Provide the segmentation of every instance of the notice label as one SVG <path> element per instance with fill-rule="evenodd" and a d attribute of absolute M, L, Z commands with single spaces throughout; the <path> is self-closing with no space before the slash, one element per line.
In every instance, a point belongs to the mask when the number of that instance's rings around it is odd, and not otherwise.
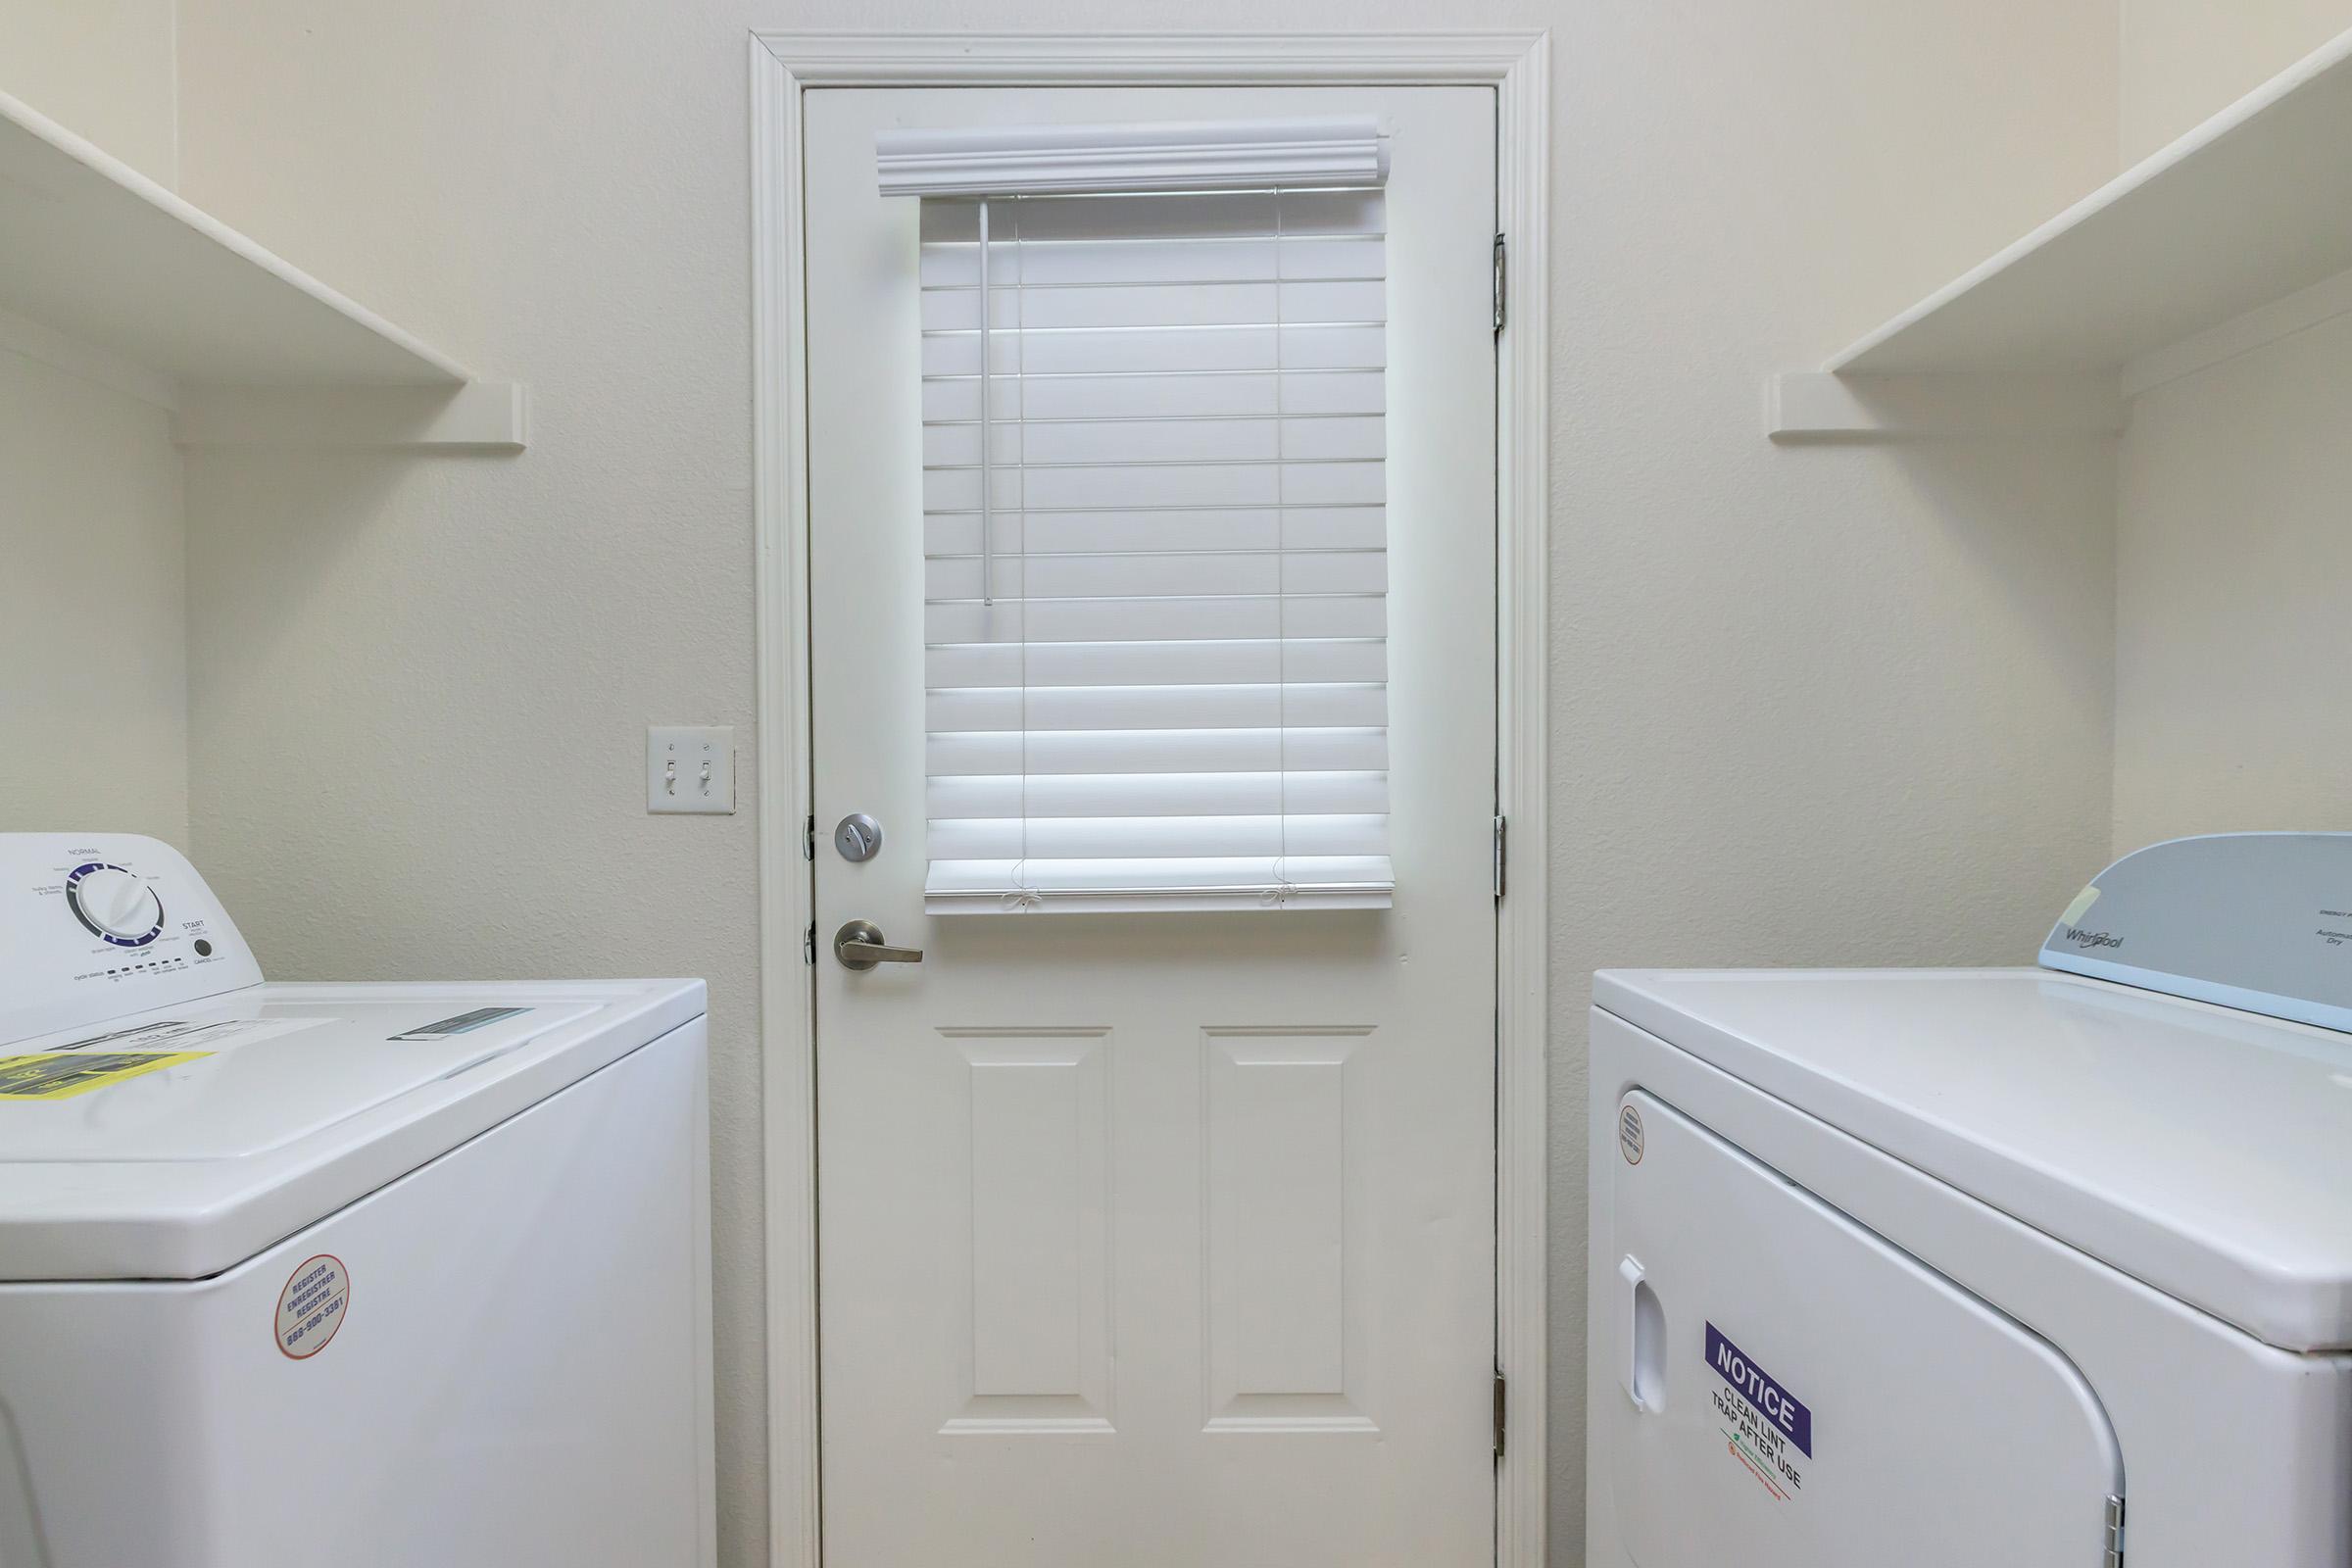
<path fill-rule="evenodd" d="M 1808 1407 L 1750 1359 L 1710 1322 L 1705 1325 L 1705 1359 L 1726 1386 L 1711 1390 L 1710 1396 L 1728 1451 L 1778 1500 L 1786 1502 L 1800 1494 L 1812 1449 L 1812 1413 Z"/>
<path fill-rule="evenodd" d="M 350 1292 L 348 1275 L 340 1259 L 330 1254 L 317 1254 L 299 1264 L 281 1292 L 275 1315 L 275 1337 L 281 1352 L 292 1359 L 306 1359 L 324 1348 L 338 1333 L 347 1311 Z"/>
<path fill-rule="evenodd" d="M 68 1054 L 50 1053 L 0 1057 L 0 1101 L 62 1101 L 171 1066 L 210 1056 L 208 1052 L 112 1052 Z"/>

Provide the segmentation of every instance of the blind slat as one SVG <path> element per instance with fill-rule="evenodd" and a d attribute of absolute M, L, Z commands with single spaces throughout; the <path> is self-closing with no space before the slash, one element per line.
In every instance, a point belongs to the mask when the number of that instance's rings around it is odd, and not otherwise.
<path fill-rule="evenodd" d="M 1200 282 L 1242 279 L 1379 278 L 1386 275 L 1386 241 L 1376 233 L 1327 236 L 1145 239 L 1111 243 L 992 240 L 989 255 L 992 282 L 1027 287 L 1098 284 Z M 977 287 L 980 254 L 976 239 L 926 244 L 921 255 L 919 281 L 926 288 Z"/>
<path fill-rule="evenodd" d="M 989 371 L 994 376 L 1078 375 L 1105 373 L 1376 369 L 1385 368 L 1385 327 L 1377 322 L 1316 323 L 1292 325 L 1260 324 L 1183 326 L 1142 324 L 1121 328 L 1012 329 L 986 333 Z M 983 334 L 976 330 L 925 332 L 919 346 L 924 375 L 978 375 L 982 364 Z"/>
<path fill-rule="evenodd" d="M 1370 594 L 1291 599 L 1287 604 L 1270 595 L 1248 598 L 1200 598 L 1016 601 L 988 606 L 969 600 L 926 605 L 925 644 L 959 642 L 1078 642 L 1207 638 L 1375 637 L 1385 635 L 1385 597 Z"/>
<path fill-rule="evenodd" d="M 1135 687 L 984 688 L 932 690 L 926 694 L 926 727 L 935 732 L 1061 730 L 1205 729 L 1369 726 L 1386 723 L 1385 686 L 1375 683 L 1314 685 L 1279 681 L 1261 685 Z"/>
<path fill-rule="evenodd" d="M 1148 911 L 1167 908 L 1245 909 L 1295 906 L 1328 908 L 1385 908 L 1393 903 L 1394 874 L 1386 855 L 1361 857 L 1289 857 L 1279 864 L 1263 857 L 1114 859 L 933 860 L 926 896 L 927 907 L 936 914 L 1030 907 L 1099 912 Z"/>
<path fill-rule="evenodd" d="M 1375 728 L 1293 729 L 970 732 L 932 732 L 927 738 L 927 768 L 931 776 L 993 775 L 1033 776 L 1106 773 L 1179 773 L 1268 770 L 1291 771 L 1386 770 L 1386 732 Z"/>
<path fill-rule="evenodd" d="M 996 554 L 1028 552 L 1040 556 L 1167 552 L 1172 551 L 1381 549 L 1385 538 L 1385 514 L 1377 507 L 1356 506 L 1337 508 L 1196 509 L 1168 512 L 995 513 L 989 538 Z M 925 520 L 926 554 L 938 557 L 977 555 L 984 549 L 978 512 L 929 514 Z"/>
<path fill-rule="evenodd" d="M 1025 679 L 1048 687 L 1223 684 L 1291 680 L 1321 682 L 1381 682 L 1386 676 L 1386 644 L 1380 639 L 1317 639 L 1294 638 L 1104 643 L 938 645 L 927 650 L 927 678 L 939 689 L 1020 685 Z"/>
<path fill-rule="evenodd" d="M 1146 554 L 996 556 L 989 571 L 978 556 L 936 557 L 926 563 L 927 596 L 938 603 L 992 597 L 1014 601 L 1188 596 L 1375 594 L 1385 591 L 1385 552 L 1377 550 L 1296 552 L 1258 550 L 1200 554 L 1172 551 Z"/>
<path fill-rule="evenodd" d="M 1385 378 L 1378 370 L 1256 370 L 1049 376 L 997 375 L 989 378 L 991 418 L 1016 425 L 1059 419 L 1172 416 L 1272 416 L 1278 415 L 1382 414 L 1385 406 Z M 975 422 L 981 417 L 981 378 L 973 374 L 928 378 L 923 383 L 924 420 Z"/>
<path fill-rule="evenodd" d="M 1258 418 L 1204 417 L 1030 420 L 994 419 L 987 427 L 987 448 L 993 463 L 1026 467 L 1188 463 L 1247 464 L 1273 461 L 1379 461 L 1384 455 L 1384 429 L 1381 417 L 1335 415 L 1274 416 Z M 927 424 L 923 436 L 924 462 L 931 468 L 976 467 L 983 452 L 982 423 L 977 420 Z"/>
<path fill-rule="evenodd" d="M 1017 818 L 1025 812 L 1046 817 L 1129 817 L 1156 814 L 1270 816 L 1285 813 L 1377 815 L 1389 809 L 1386 775 L 1373 770 L 1306 771 L 1260 770 L 1249 772 L 941 776 L 929 780 L 926 813 L 931 818 Z"/>
<path fill-rule="evenodd" d="M 1005 858 L 1155 858 L 1305 856 L 1376 856 L 1386 852 L 1386 817 L 1378 814 L 1210 815 L 1121 817 L 1048 817 L 1031 812 L 1014 818 L 934 818 L 928 824 L 932 856 L 946 859 Z"/>
<path fill-rule="evenodd" d="M 1381 551 L 1381 517 L 1378 509 L 1333 509 L 1329 516 L 1305 516 L 1306 509 L 1292 509 L 1286 517 L 1279 509 L 1251 510 L 1198 509 L 1183 516 L 1066 514 L 996 514 L 984 538 L 978 514 L 932 514 L 925 521 L 926 557 L 943 562 L 1014 552 L 1029 561 L 1192 556 L 1281 555 L 1298 557 Z"/>
<path fill-rule="evenodd" d="M 1015 288 L 995 276 L 992 254 L 989 323 L 993 331 L 1043 334 L 1084 328 L 1118 331 L 1145 327 L 1320 325 L 1380 322 L 1385 291 L 1376 277 L 1247 282 L 1228 277 L 1150 283 L 1025 284 Z M 976 281 L 968 286 L 939 286 L 922 289 L 920 317 L 925 333 L 976 333 L 980 323 L 980 296 Z"/>

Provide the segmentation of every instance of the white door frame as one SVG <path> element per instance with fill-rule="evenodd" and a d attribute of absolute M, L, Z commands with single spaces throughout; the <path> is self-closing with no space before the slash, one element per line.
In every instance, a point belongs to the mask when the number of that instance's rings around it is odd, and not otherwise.
<path fill-rule="evenodd" d="M 1498 93 L 1497 223 L 1508 240 L 1504 328 L 1497 336 L 1498 808 L 1507 817 L 1512 877 L 1497 906 L 1496 1348 L 1508 1383 L 1506 1450 L 1496 1468 L 1495 1559 L 1500 1568 L 1543 1568 L 1546 1502 L 1547 720 L 1546 705 L 1547 431 L 1548 34 L 1538 30 L 1376 33 L 942 33 L 754 32 L 750 48 L 753 134 L 756 609 L 758 643 L 758 777 L 764 1129 L 770 1559 L 771 1568 L 820 1568 L 812 976 L 802 947 L 813 913 L 806 836 L 812 793 L 807 649 L 808 461 L 800 94 L 812 86 L 1377 84 L 1486 85 Z"/>

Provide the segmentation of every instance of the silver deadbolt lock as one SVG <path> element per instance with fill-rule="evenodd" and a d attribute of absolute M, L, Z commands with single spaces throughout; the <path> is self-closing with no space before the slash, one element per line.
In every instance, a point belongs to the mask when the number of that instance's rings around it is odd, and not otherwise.
<path fill-rule="evenodd" d="M 855 862 L 869 860 L 879 852 L 883 837 L 882 825 L 870 814 L 860 812 L 844 816 L 836 826 L 834 840 L 838 851 L 845 859 Z"/>

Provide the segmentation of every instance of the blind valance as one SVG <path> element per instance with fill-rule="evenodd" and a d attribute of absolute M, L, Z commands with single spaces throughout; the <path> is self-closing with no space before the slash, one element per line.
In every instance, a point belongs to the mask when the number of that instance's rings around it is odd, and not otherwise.
<path fill-rule="evenodd" d="M 881 193 L 886 196 L 1021 196 L 1355 186 L 1378 186 L 1386 177 L 1387 158 L 1376 122 L 1369 117 L 1306 117 L 1279 120 L 975 127 L 888 131 L 877 135 L 877 163 Z"/>

